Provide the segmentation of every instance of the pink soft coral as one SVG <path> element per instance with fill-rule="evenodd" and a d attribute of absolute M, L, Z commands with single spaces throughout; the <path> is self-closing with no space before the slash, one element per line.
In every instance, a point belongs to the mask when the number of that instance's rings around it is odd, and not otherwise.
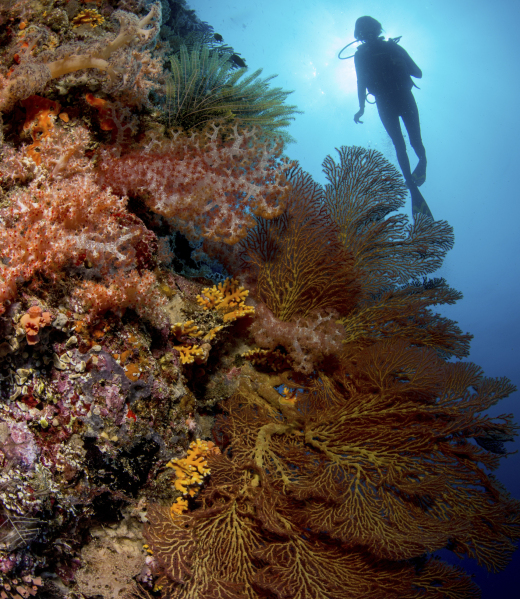
<path fill-rule="evenodd" d="M 166 315 L 163 309 L 168 300 L 158 291 L 158 285 L 155 275 L 149 271 L 145 271 L 141 274 L 134 270 L 128 273 L 118 273 L 106 278 L 103 284 L 85 280 L 74 292 L 74 296 L 89 312 L 88 321 L 93 321 L 109 310 L 121 316 L 127 308 L 132 308 L 141 316 L 159 328 L 169 324 Z"/>
<path fill-rule="evenodd" d="M 100 180 L 119 194 L 141 194 L 152 211 L 174 220 L 177 228 L 192 238 L 201 236 L 213 240 L 233 244 L 246 236 L 249 229 L 257 224 L 253 215 L 269 219 L 278 216 L 283 210 L 289 187 L 285 174 L 291 166 L 281 159 L 282 145 L 259 141 L 255 131 L 239 131 L 237 127 L 224 129 L 213 125 L 206 130 L 188 135 L 177 131 L 173 140 L 152 140 L 148 147 L 119 158 L 107 153 L 100 164 Z"/>
<path fill-rule="evenodd" d="M 126 200 L 106 191 L 101 191 L 89 176 L 80 175 L 66 181 L 30 185 L 28 189 L 15 194 L 12 206 L 2 212 L 7 226 L 0 228 L 0 305 L 15 297 L 17 283 L 31 280 L 37 272 L 54 280 L 65 266 L 71 264 L 79 265 L 86 261 L 103 273 L 114 269 L 132 267 L 135 261 L 135 251 L 132 245 L 138 242 L 142 227 L 135 225 L 120 225 L 116 212 L 125 210 Z"/>
<path fill-rule="evenodd" d="M 102 190 L 95 181 L 90 162 L 85 156 L 85 144 L 89 140 L 85 130 L 68 134 L 56 126 L 50 136 L 42 141 L 41 166 L 34 169 L 35 178 L 28 186 L 12 192 L 10 206 L 0 211 L 0 313 L 5 312 L 5 303 L 16 298 L 18 285 L 40 275 L 56 281 L 63 276 L 63 268 L 70 266 L 89 266 L 89 274 L 105 277 L 116 271 L 127 271 L 139 265 L 139 253 L 143 254 L 143 241 L 148 239 L 148 230 L 138 218 L 130 217 L 126 209 L 127 199 L 115 195 L 109 190 Z M 24 155 L 23 148 L 18 153 Z"/>

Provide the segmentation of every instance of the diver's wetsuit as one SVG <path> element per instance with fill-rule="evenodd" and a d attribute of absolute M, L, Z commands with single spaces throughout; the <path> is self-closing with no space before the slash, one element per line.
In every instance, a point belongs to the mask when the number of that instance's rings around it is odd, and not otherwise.
<path fill-rule="evenodd" d="M 412 91 L 413 84 L 411 76 L 422 78 L 422 72 L 403 48 L 396 43 L 379 38 L 363 44 L 358 49 L 354 57 L 358 83 L 358 93 L 360 108 L 364 108 L 366 90 L 375 96 L 380 118 L 396 149 L 397 158 L 407 184 L 413 184 L 409 161 L 399 119 L 402 118 L 409 136 L 410 143 L 418 157 L 426 165 L 426 152 L 422 142 L 418 109 Z"/>

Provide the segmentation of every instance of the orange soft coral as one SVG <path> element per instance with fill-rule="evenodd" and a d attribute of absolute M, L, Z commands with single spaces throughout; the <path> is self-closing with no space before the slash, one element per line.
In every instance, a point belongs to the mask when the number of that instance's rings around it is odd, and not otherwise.
<path fill-rule="evenodd" d="M 128 307 L 135 310 L 139 315 L 159 328 L 167 324 L 167 316 L 164 310 L 166 303 L 166 298 L 159 292 L 157 279 L 154 273 L 144 270 L 141 275 L 136 269 L 129 272 L 119 272 L 105 278 L 104 284 L 91 281 L 83 281 L 74 292 L 74 297 L 79 300 L 88 313 L 87 322 L 95 322 L 100 316 L 109 311 L 121 316 Z"/>
<path fill-rule="evenodd" d="M 26 109 L 26 118 L 23 129 L 30 132 L 33 140 L 33 144 L 29 146 L 26 151 L 36 164 L 40 165 L 41 161 L 40 148 L 42 140 L 50 135 L 50 131 L 54 125 L 54 117 L 58 115 L 60 108 L 60 103 L 39 96 L 33 95 L 21 102 L 22 106 Z"/>
<path fill-rule="evenodd" d="M 30 307 L 26 313 L 20 318 L 20 324 L 25 330 L 27 342 L 30 345 L 35 345 L 39 340 L 39 333 L 40 329 L 49 324 L 52 320 L 52 316 L 50 312 L 43 312 L 40 307 L 35 305 Z"/>

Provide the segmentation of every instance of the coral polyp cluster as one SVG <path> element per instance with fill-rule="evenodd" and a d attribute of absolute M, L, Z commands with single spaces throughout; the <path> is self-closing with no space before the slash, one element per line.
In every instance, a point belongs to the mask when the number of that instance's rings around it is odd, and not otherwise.
<path fill-rule="evenodd" d="M 455 240 L 449 224 L 420 215 L 412 223 L 400 212 L 407 189 L 395 168 L 377 151 L 345 146 L 322 163 L 328 183 L 322 186 L 286 155 L 288 134 L 278 135 L 297 111 L 284 103 L 288 94 L 245 72 L 244 60 L 191 11 L 185 2 L 98 1 L 94 4 L 22 0 L 0 4 L 0 599 L 123 599 L 156 597 L 162 599 L 358 599 L 474 598 L 479 592 L 469 576 L 435 556 L 443 548 L 494 571 L 505 567 L 520 536 L 520 506 L 492 476 L 517 429 L 509 416 L 490 418 L 484 411 L 515 390 L 507 379 L 487 379 L 467 358 L 471 336 L 434 310 L 463 298 L 442 279 L 432 277 Z"/>

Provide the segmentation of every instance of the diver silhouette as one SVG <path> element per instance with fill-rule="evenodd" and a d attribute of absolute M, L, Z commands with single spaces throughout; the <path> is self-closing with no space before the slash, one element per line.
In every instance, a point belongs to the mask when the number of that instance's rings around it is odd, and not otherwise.
<path fill-rule="evenodd" d="M 374 96 L 380 118 L 395 147 L 398 161 L 406 183 L 412 197 L 412 214 L 421 213 L 433 217 L 418 187 L 423 184 L 426 178 L 426 152 L 421 137 L 419 113 L 412 91 L 414 84 L 411 77 L 422 78 L 422 72 L 409 55 L 394 39 L 386 40 L 381 36 L 382 26 L 377 20 L 369 16 L 363 16 L 356 20 L 354 36 L 361 43 L 354 56 L 357 79 L 359 110 L 354 117 L 355 124 L 363 122 L 359 119 L 364 113 L 367 91 Z M 410 143 L 419 160 L 418 164 L 412 174 L 399 118 L 402 119 L 408 133 Z"/>

